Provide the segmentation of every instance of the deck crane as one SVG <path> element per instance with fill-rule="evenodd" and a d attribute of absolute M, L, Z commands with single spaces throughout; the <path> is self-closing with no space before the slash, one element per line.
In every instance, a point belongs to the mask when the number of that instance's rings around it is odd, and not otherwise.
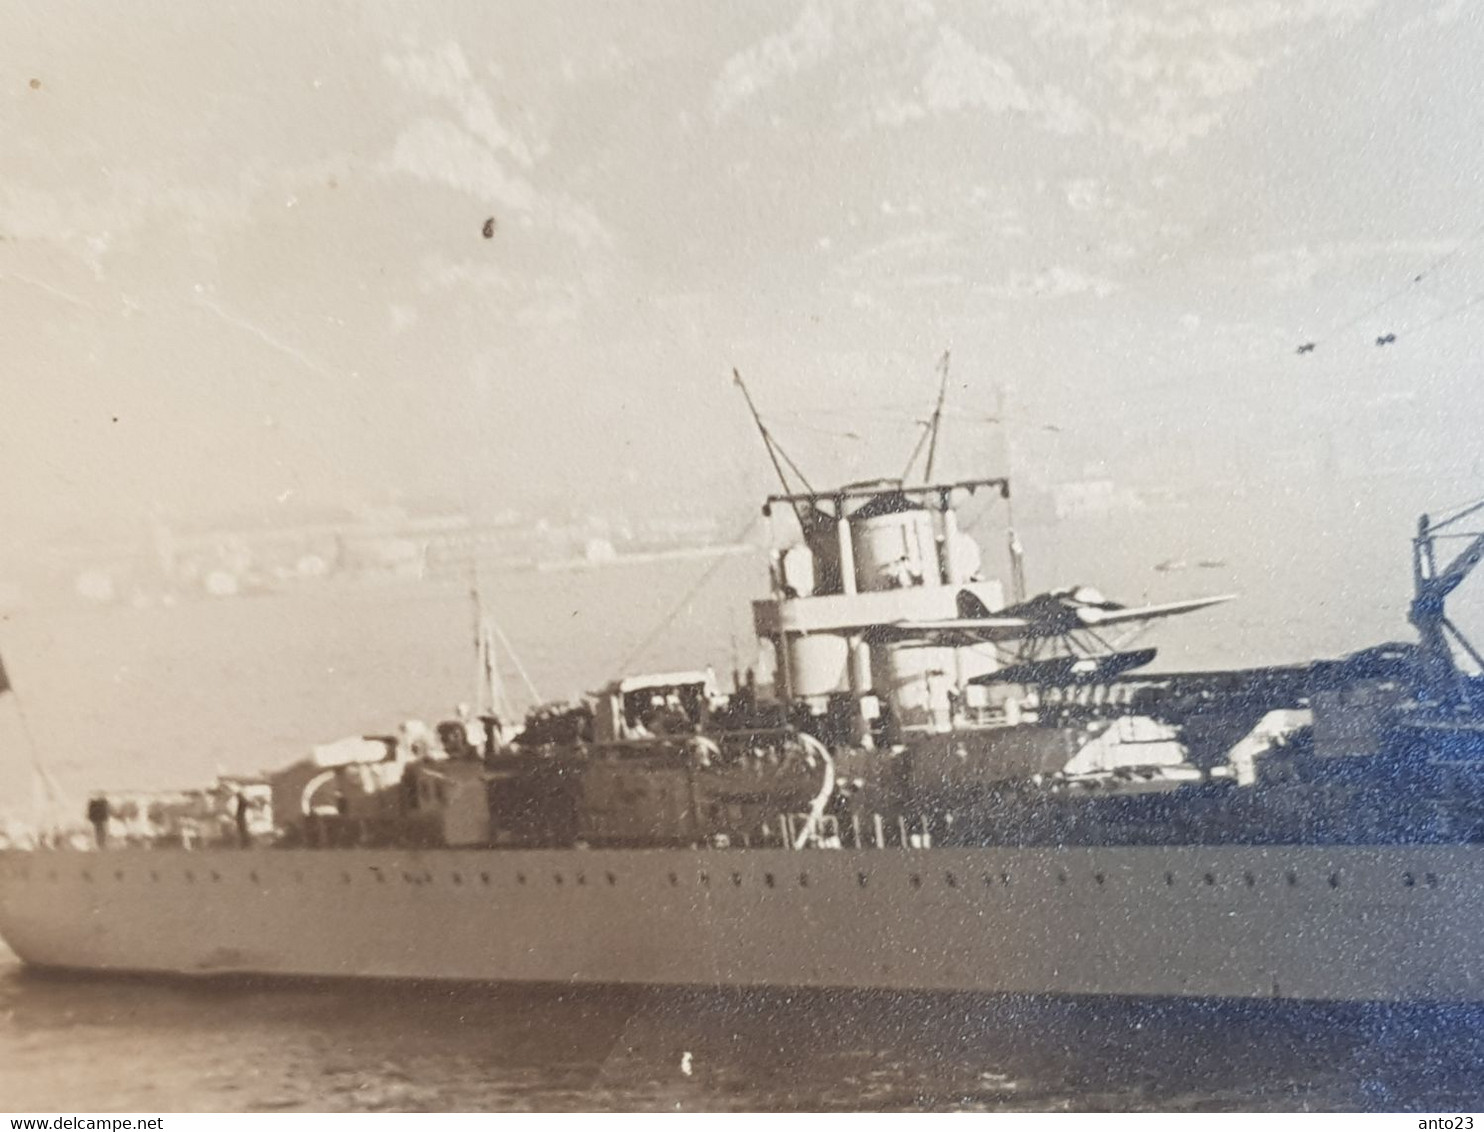
<path fill-rule="evenodd" d="M 1420 517 L 1413 547 L 1414 595 L 1408 618 L 1419 634 L 1421 650 L 1421 673 L 1425 698 L 1438 706 L 1457 711 L 1470 706 L 1465 677 L 1456 664 L 1449 642 L 1450 636 L 1483 672 L 1484 657 L 1445 613 L 1445 600 L 1484 559 L 1484 532 L 1462 532 L 1451 529 L 1460 521 L 1484 510 L 1484 499 L 1436 521 L 1426 514 Z M 1447 566 L 1439 567 L 1436 543 L 1443 538 L 1469 540 L 1462 551 Z"/>

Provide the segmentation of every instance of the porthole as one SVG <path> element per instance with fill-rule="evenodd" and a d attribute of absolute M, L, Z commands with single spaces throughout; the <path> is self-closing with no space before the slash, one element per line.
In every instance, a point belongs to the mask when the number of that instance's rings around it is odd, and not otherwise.
<path fill-rule="evenodd" d="M 764 876 L 764 880 L 765 886 L 771 888 L 775 887 L 775 878 L 773 873 L 766 873 Z"/>
<path fill-rule="evenodd" d="M 555 885 L 560 886 L 564 884 L 564 876 L 560 873 L 556 873 L 553 878 Z"/>
<path fill-rule="evenodd" d="M 956 888 L 958 883 L 956 875 L 952 871 L 944 874 L 945 884 L 951 888 Z"/>
<path fill-rule="evenodd" d="M 1296 887 L 1299 882 L 1299 878 L 1296 872 L 1292 871 L 1286 872 L 1286 882 L 1289 887 Z"/>
<path fill-rule="evenodd" d="M 579 886 L 586 886 L 585 874 L 580 873 L 575 876 L 575 883 Z"/>
<path fill-rule="evenodd" d="M 914 888 L 920 888 L 922 883 L 920 875 L 916 874 L 911 874 L 909 877 L 909 884 Z"/>
<path fill-rule="evenodd" d="M 709 887 L 710 880 L 709 876 L 709 872 L 703 871 L 699 875 L 699 881 L 703 887 Z"/>
<path fill-rule="evenodd" d="M 611 872 L 605 874 L 606 883 L 610 886 L 616 886 L 617 882 L 617 878 L 615 874 Z"/>
<path fill-rule="evenodd" d="M 1250 872 L 1245 872 L 1243 877 L 1245 885 L 1250 888 L 1254 887 L 1256 882 L 1254 874 Z"/>
<path fill-rule="evenodd" d="M 260 883 L 259 874 L 254 870 L 249 873 L 249 880 L 255 884 Z M 379 873 L 378 874 L 378 879 L 382 879 Z"/>
<path fill-rule="evenodd" d="M 1097 885 L 1102 886 L 1106 883 L 1106 874 L 1099 872 L 1094 875 L 1094 880 Z"/>
<path fill-rule="evenodd" d="M 1408 872 L 1403 874 L 1403 885 L 1407 887 L 1414 887 L 1416 883 L 1416 879 L 1412 873 Z"/>
<path fill-rule="evenodd" d="M 866 888 L 868 884 L 868 874 L 865 872 L 859 872 L 857 875 L 858 885 L 862 888 Z"/>
<path fill-rule="evenodd" d="M 678 886 L 679 882 L 678 874 L 672 872 L 668 874 L 669 884 L 673 887 Z"/>
<path fill-rule="evenodd" d="M 1056 879 L 1059 885 L 1065 885 L 1067 882 L 1067 875 L 1063 872 L 1058 872 Z"/>
<path fill-rule="evenodd" d="M 1164 875 L 1164 881 L 1167 886 L 1174 886 L 1175 882 L 1175 877 L 1173 873 L 1174 872 L 1166 871 Z"/>
<path fill-rule="evenodd" d="M 798 879 L 799 887 L 808 887 L 810 882 L 809 874 L 805 873 L 800 873 Z"/>
<path fill-rule="evenodd" d="M 1211 872 L 1208 872 L 1203 875 L 1203 883 L 1207 886 L 1214 886 L 1216 883 L 1216 878 L 1215 874 Z"/>
<path fill-rule="evenodd" d="M 1340 887 L 1341 881 L 1338 873 L 1331 873 L 1328 878 L 1328 884 L 1333 889 Z"/>
<path fill-rule="evenodd" d="M 488 887 L 491 883 L 491 878 L 489 872 L 481 872 L 479 875 L 481 884 Z"/>
<path fill-rule="evenodd" d="M 527 881 L 526 875 L 522 872 L 517 872 L 516 877 L 517 883 L 520 885 L 525 885 Z"/>
<path fill-rule="evenodd" d="M 211 879 L 214 883 L 218 883 L 222 880 L 220 873 L 213 869 L 210 874 Z"/>
<path fill-rule="evenodd" d="M 734 887 L 740 887 L 743 882 L 743 878 L 741 872 L 733 872 L 731 875 L 731 879 Z"/>
<path fill-rule="evenodd" d="M 451 876 L 452 883 L 456 886 L 461 886 L 463 883 L 463 879 L 461 874 L 455 871 Z"/>

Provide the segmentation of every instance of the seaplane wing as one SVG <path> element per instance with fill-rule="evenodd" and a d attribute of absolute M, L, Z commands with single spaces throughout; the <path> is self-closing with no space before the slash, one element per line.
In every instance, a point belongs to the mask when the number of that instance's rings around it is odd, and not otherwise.
<path fill-rule="evenodd" d="M 1107 608 L 1100 606 L 1077 607 L 1074 611 L 1083 624 L 1090 627 L 1151 620 L 1191 612 L 1233 600 L 1234 594 L 1198 598 L 1139 607 Z"/>
<path fill-rule="evenodd" d="M 1102 600 L 1088 601 L 1071 592 L 1045 594 L 993 614 L 973 595 L 966 590 L 960 600 L 960 613 L 974 615 L 934 621 L 901 621 L 875 627 L 872 632 L 879 638 L 900 643 L 940 647 L 969 647 L 980 644 L 1061 638 L 1084 629 L 1148 621 L 1198 610 L 1231 600 L 1234 595 L 1213 596 L 1137 607 L 1126 607 Z"/>

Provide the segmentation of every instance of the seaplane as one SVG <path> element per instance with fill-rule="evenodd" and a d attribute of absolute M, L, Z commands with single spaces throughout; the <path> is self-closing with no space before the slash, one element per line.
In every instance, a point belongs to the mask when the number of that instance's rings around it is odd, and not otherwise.
<path fill-rule="evenodd" d="M 898 621 L 871 627 L 870 638 L 903 646 L 965 648 L 986 645 L 995 648 L 1001 664 L 994 672 L 972 678 L 969 683 L 1067 684 L 1100 682 L 1151 663 L 1157 652 L 1152 648 L 1126 650 L 1122 647 L 1156 620 L 1202 610 L 1234 599 L 1228 594 L 1131 607 L 1109 600 L 1090 586 L 1077 586 L 1046 592 L 999 610 L 991 610 L 978 595 L 966 588 L 956 595 L 958 618 L 924 621 Z"/>

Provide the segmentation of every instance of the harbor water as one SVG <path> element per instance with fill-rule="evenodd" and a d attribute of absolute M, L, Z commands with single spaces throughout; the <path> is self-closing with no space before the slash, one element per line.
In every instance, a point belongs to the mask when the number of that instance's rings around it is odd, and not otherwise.
<path fill-rule="evenodd" d="M 239 982 L 195 986 L 164 982 L 40 977 L 7 965 L 0 972 L 0 1108 L 23 1111 L 792 1110 L 1018 1110 L 1049 1111 L 1382 1110 L 1454 1111 L 1478 1108 L 1484 1059 L 1483 1015 L 1477 1008 L 1391 1008 L 1270 1003 L 1072 1001 L 882 994 L 518 988 Z"/>

